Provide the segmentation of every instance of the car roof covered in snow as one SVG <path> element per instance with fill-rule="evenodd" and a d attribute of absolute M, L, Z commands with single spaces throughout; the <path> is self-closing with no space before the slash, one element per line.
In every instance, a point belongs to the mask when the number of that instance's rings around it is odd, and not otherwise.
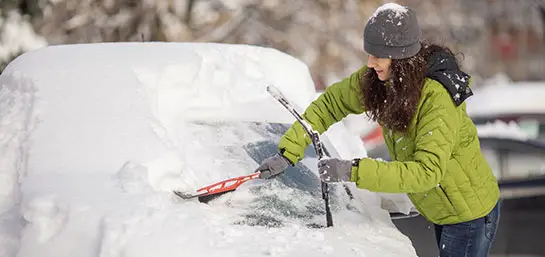
<path fill-rule="evenodd" d="M 467 113 L 473 118 L 480 118 L 519 115 L 532 114 L 541 114 L 545 115 L 545 82 L 515 82 L 507 84 L 491 84 L 479 87 L 473 90 L 475 94 L 467 100 Z"/>
<path fill-rule="evenodd" d="M 13 75 L 21 74 L 32 81 L 33 87 L 39 90 L 45 90 L 40 84 L 60 90 L 70 86 L 70 90 L 86 92 L 73 97 L 95 97 L 97 101 L 107 96 L 93 95 L 93 91 L 101 92 L 100 87 L 110 87 L 113 93 L 120 93 L 129 87 L 137 91 L 153 91 L 157 99 L 146 99 L 162 117 L 173 115 L 173 110 L 183 110 L 182 119 L 222 119 L 265 120 L 275 122 L 293 122 L 294 118 L 267 94 L 266 86 L 270 84 L 280 89 L 290 101 L 301 108 L 309 104 L 315 94 L 314 85 L 307 66 L 299 60 L 275 49 L 255 46 L 208 43 L 167 43 L 163 42 L 143 43 L 134 43 L 108 43 L 63 45 L 51 46 L 23 54 L 7 66 L 3 73 Z M 111 88 L 113 81 L 120 89 Z"/>

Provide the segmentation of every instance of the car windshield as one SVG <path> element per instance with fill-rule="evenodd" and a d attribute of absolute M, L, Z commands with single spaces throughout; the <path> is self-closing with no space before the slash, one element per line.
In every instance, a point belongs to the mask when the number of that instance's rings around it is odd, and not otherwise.
<path fill-rule="evenodd" d="M 302 222 L 306 225 L 324 223 L 325 207 L 321 192 L 320 181 L 317 175 L 316 168 L 317 157 L 312 144 L 305 149 L 305 158 L 294 166 L 290 166 L 283 174 L 272 179 L 247 182 L 241 186 L 233 193 L 229 193 L 214 200 L 211 204 L 222 203 L 242 211 L 240 220 L 236 223 L 251 225 L 259 225 L 276 227 L 281 226 L 286 222 Z M 251 174 L 262 161 L 278 152 L 278 142 L 291 124 L 244 122 L 208 122 L 204 123 L 193 123 L 186 128 L 200 147 L 195 148 L 196 152 L 206 152 L 206 157 L 199 160 L 207 162 L 206 167 L 216 171 L 211 177 L 216 177 L 218 181 L 229 177 Z M 184 174 L 183 177 L 198 177 L 198 174 Z M 335 192 L 334 186 L 331 194 Z M 332 205 L 336 203 L 332 199 Z"/>

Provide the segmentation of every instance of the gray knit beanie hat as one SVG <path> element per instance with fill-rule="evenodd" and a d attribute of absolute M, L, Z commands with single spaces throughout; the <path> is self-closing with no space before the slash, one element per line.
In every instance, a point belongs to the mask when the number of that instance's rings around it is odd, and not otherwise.
<path fill-rule="evenodd" d="M 421 47 L 420 41 L 422 33 L 417 20 L 416 13 L 408 7 L 399 5 L 394 3 L 388 3 L 379 7 L 369 19 L 364 30 L 364 50 L 369 54 L 379 58 L 401 59 L 411 57 L 418 53 Z"/>

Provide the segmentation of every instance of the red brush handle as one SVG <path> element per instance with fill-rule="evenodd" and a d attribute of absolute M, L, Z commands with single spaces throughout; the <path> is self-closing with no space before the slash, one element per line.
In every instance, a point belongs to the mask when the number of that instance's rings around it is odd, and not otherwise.
<path fill-rule="evenodd" d="M 215 194 L 234 190 L 243 183 L 250 180 L 258 178 L 261 172 L 257 172 L 252 174 L 229 179 L 222 181 L 216 183 L 208 186 L 203 187 L 197 190 L 200 194 Z"/>

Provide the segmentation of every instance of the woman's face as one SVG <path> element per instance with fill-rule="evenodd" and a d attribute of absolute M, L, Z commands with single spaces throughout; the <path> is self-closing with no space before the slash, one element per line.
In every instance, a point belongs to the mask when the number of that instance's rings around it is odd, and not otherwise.
<path fill-rule="evenodd" d="M 392 61 L 392 59 L 386 58 L 378 58 L 372 55 L 369 55 L 368 60 L 368 65 L 367 63 L 368 68 L 373 68 L 377 74 L 379 79 L 383 81 L 389 80 L 391 71 L 390 68 Z"/>

